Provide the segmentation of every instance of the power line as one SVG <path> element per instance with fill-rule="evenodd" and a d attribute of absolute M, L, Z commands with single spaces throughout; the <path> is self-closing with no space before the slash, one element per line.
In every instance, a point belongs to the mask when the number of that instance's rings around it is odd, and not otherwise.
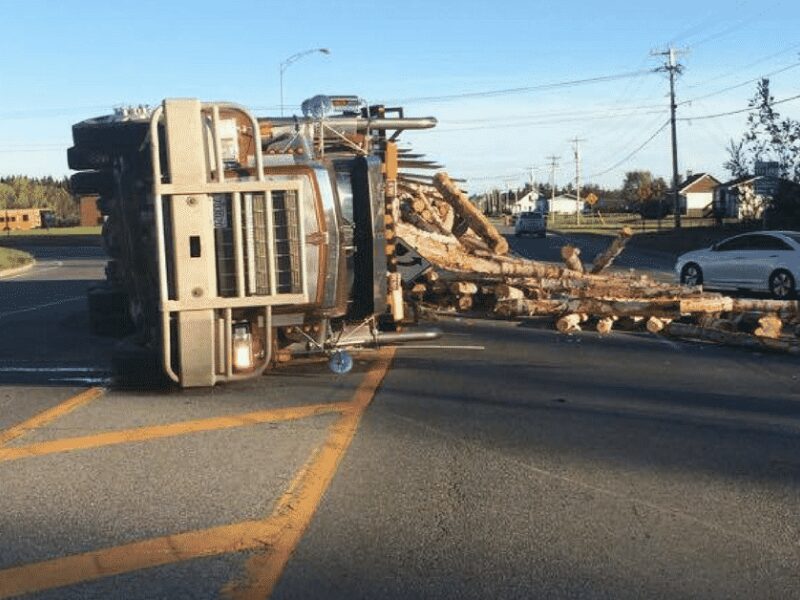
<path fill-rule="evenodd" d="M 677 104 L 682 105 L 689 104 L 695 101 L 704 99 L 751 84 L 765 78 L 773 76 L 795 68 L 800 67 L 800 62 L 797 62 L 782 68 L 759 76 L 737 84 L 712 92 L 683 101 Z"/>
<path fill-rule="evenodd" d="M 750 106 L 746 108 L 720 113 L 685 117 L 678 118 L 679 121 L 693 121 L 698 120 L 713 119 L 742 113 L 752 111 L 755 107 Z M 771 102 L 770 106 L 777 105 L 800 99 L 800 94 L 780 100 Z"/>
<path fill-rule="evenodd" d="M 672 121 L 668 119 L 646 140 L 634 150 L 622 159 L 610 167 L 604 170 L 588 176 L 588 179 L 592 179 L 606 174 L 616 169 L 625 163 L 643 149 L 665 129 Z"/>
<path fill-rule="evenodd" d="M 745 65 L 735 67 L 736 68 L 711 78 L 705 79 L 700 83 L 686 86 L 687 89 L 703 86 L 707 86 L 709 83 L 735 75 L 742 73 L 745 70 L 758 65 L 778 56 L 780 56 L 800 47 L 800 43 L 796 43 L 781 50 L 759 58 Z"/>
<path fill-rule="evenodd" d="M 463 131 L 470 131 L 496 129 L 513 128 L 541 125 L 552 125 L 566 123 L 573 123 L 577 121 L 591 121 L 610 120 L 665 113 L 662 107 L 660 110 L 652 110 L 639 112 L 623 113 L 616 115 L 603 115 L 579 117 L 553 119 L 541 120 L 519 121 L 508 123 L 501 123 L 492 125 L 478 125 L 471 127 L 439 127 L 428 132 L 428 134 L 445 133 Z M 490 123 L 493 121 L 488 119 L 484 122 Z"/>
<path fill-rule="evenodd" d="M 385 101 L 386 104 L 399 104 L 403 105 L 426 102 L 441 102 L 458 99 L 485 98 L 533 92 L 605 82 L 641 76 L 656 72 L 652 69 L 641 70 L 609 75 L 537 85 L 472 92 L 435 96 L 402 98 Z"/>

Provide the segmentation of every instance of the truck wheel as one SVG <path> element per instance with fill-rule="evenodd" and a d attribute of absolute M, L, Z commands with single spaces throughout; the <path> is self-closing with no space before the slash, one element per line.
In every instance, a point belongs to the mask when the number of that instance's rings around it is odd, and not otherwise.
<path fill-rule="evenodd" d="M 89 195 L 93 194 L 104 195 L 112 195 L 114 190 L 114 178 L 112 172 L 107 171 L 84 171 L 73 174 L 70 179 L 70 190 L 73 194 L 80 195 Z"/>
<path fill-rule="evenodd" d="M 137 148 L 141 145 L 149 129 L 149 122 L 135 121 L 112 121 L 102 117 L 95 119 L 88 119 L 72 126 L 73 140 L 76 146 L 85 145 L 120 148 L 120 147 Z"/>
<path fill-rule="evenodd" d="M 67 151 L 68 168 L 78 171 L 100 169 L 109 169 L 112 165 L 111 153 L 101 148 L 83 145 L 70 147 Z"/>

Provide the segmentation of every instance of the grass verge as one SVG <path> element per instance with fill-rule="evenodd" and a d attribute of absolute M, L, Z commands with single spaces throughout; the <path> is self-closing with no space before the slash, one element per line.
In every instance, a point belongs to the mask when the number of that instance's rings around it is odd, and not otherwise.
<path fill-rule="evenodd" d="M 0 248 L 0 271 L 20 267 L 30 263 L 33 261 L 33 257 L 26 252 L 7 248 Z"/>
<path fill-rule="evenodd" d="M 42 228 L 37 229 L 23 230 L 0 231 L 1 237 L 32 237 L 45 236 L 49 237 L 60 236 L 87 235 L 100 235 L 101 231 L 101 226 L 77 226 L 73 227 L 63 227 L 46 229 Z"/>

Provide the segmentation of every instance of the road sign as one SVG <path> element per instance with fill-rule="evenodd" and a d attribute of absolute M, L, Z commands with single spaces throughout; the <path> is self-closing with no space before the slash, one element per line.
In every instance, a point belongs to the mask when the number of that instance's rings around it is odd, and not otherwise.
<path fill-rule="evenodd" d="M 395 255 L 397 259 L 397 270 L 401 275 L 404 284 L 411 283 L 431 267 L 431 263 L 419 254 L 408 244 L 399 237 L 395 244 Z"/>
<path fill-rule="evenodd" d="M 599 198 L 594 193 L 590 193 L 586 196 L 585 200 L 590 206 L 594 206 L 597 202 Z"/>

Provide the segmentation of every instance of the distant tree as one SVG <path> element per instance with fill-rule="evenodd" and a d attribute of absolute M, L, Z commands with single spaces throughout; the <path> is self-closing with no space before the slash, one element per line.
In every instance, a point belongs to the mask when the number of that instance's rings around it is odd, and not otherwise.
<path fill-rule="evenodd" d="M 14 190 L 12 186 L 4 182 L 0 182 L 0 209 L 9 208 L 13 206 L 16 195 Z"/>
<path fill-rule="evenodd" d="M 783 229 L 800 229 L 800 185 L 787 181 L 782 181 L 774 197 L 764 211 L 765 224 L 770 228 Z"/>
<path fill-rule="evenodd" d="M 0 208 L 41 208 L 53 210 L 58 223 L 76 223 L 79 219 L 79 211 L 78 206 L 70 192 L 67 178 L 57 180 L 51 177 L 33 178 L 20 175 L 0 177 Z"/>
<path fill-rule="evenodd" d="M 723 164 L 723 168 L 729 171 L 734 178 L 742 177 L 753 173 L 753 166 L 747 156 L 745 149 L 745 140 L 743 139 L 738 141 L 730 140 L 727 150 L 729 157 L 727 161 Z"/>
<path fill-rule="evenodd" d="M 666 196 L 667 185 L 662 177 L 654 178 L 650 171 L 642 170 L 626 172 L 620 195 L 628 208 L 650 215 L 659 216 L 659 207 L 655 205 Z M 668 203 L 661 201 L 661 210 L 665 211 L 668 207 Z"/>
<path fill-rule="evenodd" d="M 727 149 L 729 157 L 723 166 L 735 177 L 754 173 L 756 161 L 774 161 L 778 163 L 781 177 L 800 183 L 800 122 L 789 118 L 782 119 L 774 107 L 775 101 L 770 92 L 769 79 L 763 78 L 757 84 L 756 92 L 748 104 L 750 111 L 747 118 L 747 131 L 740 141 L 731 140 Z"/>

